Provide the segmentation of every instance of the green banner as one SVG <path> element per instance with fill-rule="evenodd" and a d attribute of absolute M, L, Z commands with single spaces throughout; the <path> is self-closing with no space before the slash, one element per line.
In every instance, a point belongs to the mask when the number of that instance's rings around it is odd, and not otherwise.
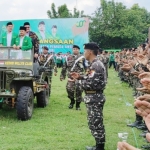
<path fill-rule="evenodd" d="M 60 52 L 65 53 L 69 51 L 71 52 L 72 51 L 72 47 L 74 44 L 79 46 L 81 50 L 82 53 L 83 51 L 83 44 L 88 42 L 89 40 L 88 35 L 89 23 L 89 19 L 87 18 L 67 18 L 65 19 L 46 19 L 26 20 L 16 20 L 12 21 L 10 20 L 14 25 L 13 32 L 19 34 L 19 27 L 22 26 L 23 26 L 24 22 L 28 22 L 30 23 L 31 31 L 35 32 L 38 36 L 40 41 L 40 48 L 39 46 L 40 51 L 42 50 L 42 46 L 46 46 L 49 48 L 49 52 L 53 52 L 57 53 Z M 6 32 L 6 25 L 8 21 L 0 21 L 0 35 L 4 32 Z"/>

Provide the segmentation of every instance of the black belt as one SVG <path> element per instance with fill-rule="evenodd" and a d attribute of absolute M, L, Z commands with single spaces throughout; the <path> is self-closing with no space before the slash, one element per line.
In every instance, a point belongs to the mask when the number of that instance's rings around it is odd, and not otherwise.
<path fill-rule="evenodd" d="M 103 94 L 103 91 L 85 91 L 85 94 Z"/>

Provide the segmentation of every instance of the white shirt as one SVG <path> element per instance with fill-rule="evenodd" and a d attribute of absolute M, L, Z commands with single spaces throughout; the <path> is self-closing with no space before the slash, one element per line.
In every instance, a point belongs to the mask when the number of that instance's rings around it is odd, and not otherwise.
<path fill-rule="evenodd" d="M 7 45 L 8 47 L 11 46 L 12 34 L 12 32 L 7 32 Z"/>
<path fill-rule="evenodd" d="M 47 57 L 48 55 L 49 54 L 44 54 L 44 57 Z"/>
<path fill-rule="evenodd" d="M 29 37 L 29 33 L 30 32 L 26 33 L 26 36 Z"/>
<path fill-rule="evenodd" d="M 56 56 L 56 59 L 60 59 L 61 61 L 62 57 L 60 56 Z"/>
<path fill-rule="evenodd" d="M 24 38 L 25 37 L 20 37 L 20 42 L 19 46 L 22 47 L 23 42 Z"/>

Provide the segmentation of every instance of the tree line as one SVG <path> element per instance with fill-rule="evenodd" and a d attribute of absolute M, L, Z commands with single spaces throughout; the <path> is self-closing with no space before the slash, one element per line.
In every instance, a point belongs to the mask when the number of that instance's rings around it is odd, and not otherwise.
<path fill-rule="evenodd" d="M 95 10 L 93 14 L 91 16 L 84 14 L 84 10 L 80 11 L 75 8 L 74 9 L 72 13 L 68 8 L 66 4 L 59 6 L 57 10 L 56 7 L 54 3 L 52 3 L 51 8 L 51 9 L 47 11 L 48 17 L 51 18 L 71 18 L 88 17 L 90 18 L 89 37 L 90 41 L 92 41 L 96 42 L 103 48 L 116 48 L 114 49 L 121 48 L 128 48 L 135 47 L 140 44 L 145 42 L 145 41 L 148 36 L 148 29 L 150 26 L 150 12 L 149 12 L 144 8 L 140 7 L 138 4 L 134 4 L 131 8 L 127 8 L 123 3 L 119 2 L 114 2 L 114 0 L 109 1 L 105 0 L 100 0 L 101 6 Z"/>

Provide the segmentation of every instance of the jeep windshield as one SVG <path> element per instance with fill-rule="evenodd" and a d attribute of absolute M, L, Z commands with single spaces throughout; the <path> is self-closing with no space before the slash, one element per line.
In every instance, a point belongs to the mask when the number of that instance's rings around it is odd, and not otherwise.
<path fill-rule="evenodd" d="M 26 51 L 20 50 L 15 50 L 12 48 L 4 47 L 0 47 L 0 60 L 32 60 L 33 55 L 32 57 L 32 51 L 30 50 Z"/>
<path fill-rule="evenodd" d="M 24 51 L 22 50 L 16 50 L 11 47 L 0 47 L 0 69 L 1 67 L 12 68 L 22 68 L 31 69 L 32 71 L 33 67 L 33 50 Z"/>

